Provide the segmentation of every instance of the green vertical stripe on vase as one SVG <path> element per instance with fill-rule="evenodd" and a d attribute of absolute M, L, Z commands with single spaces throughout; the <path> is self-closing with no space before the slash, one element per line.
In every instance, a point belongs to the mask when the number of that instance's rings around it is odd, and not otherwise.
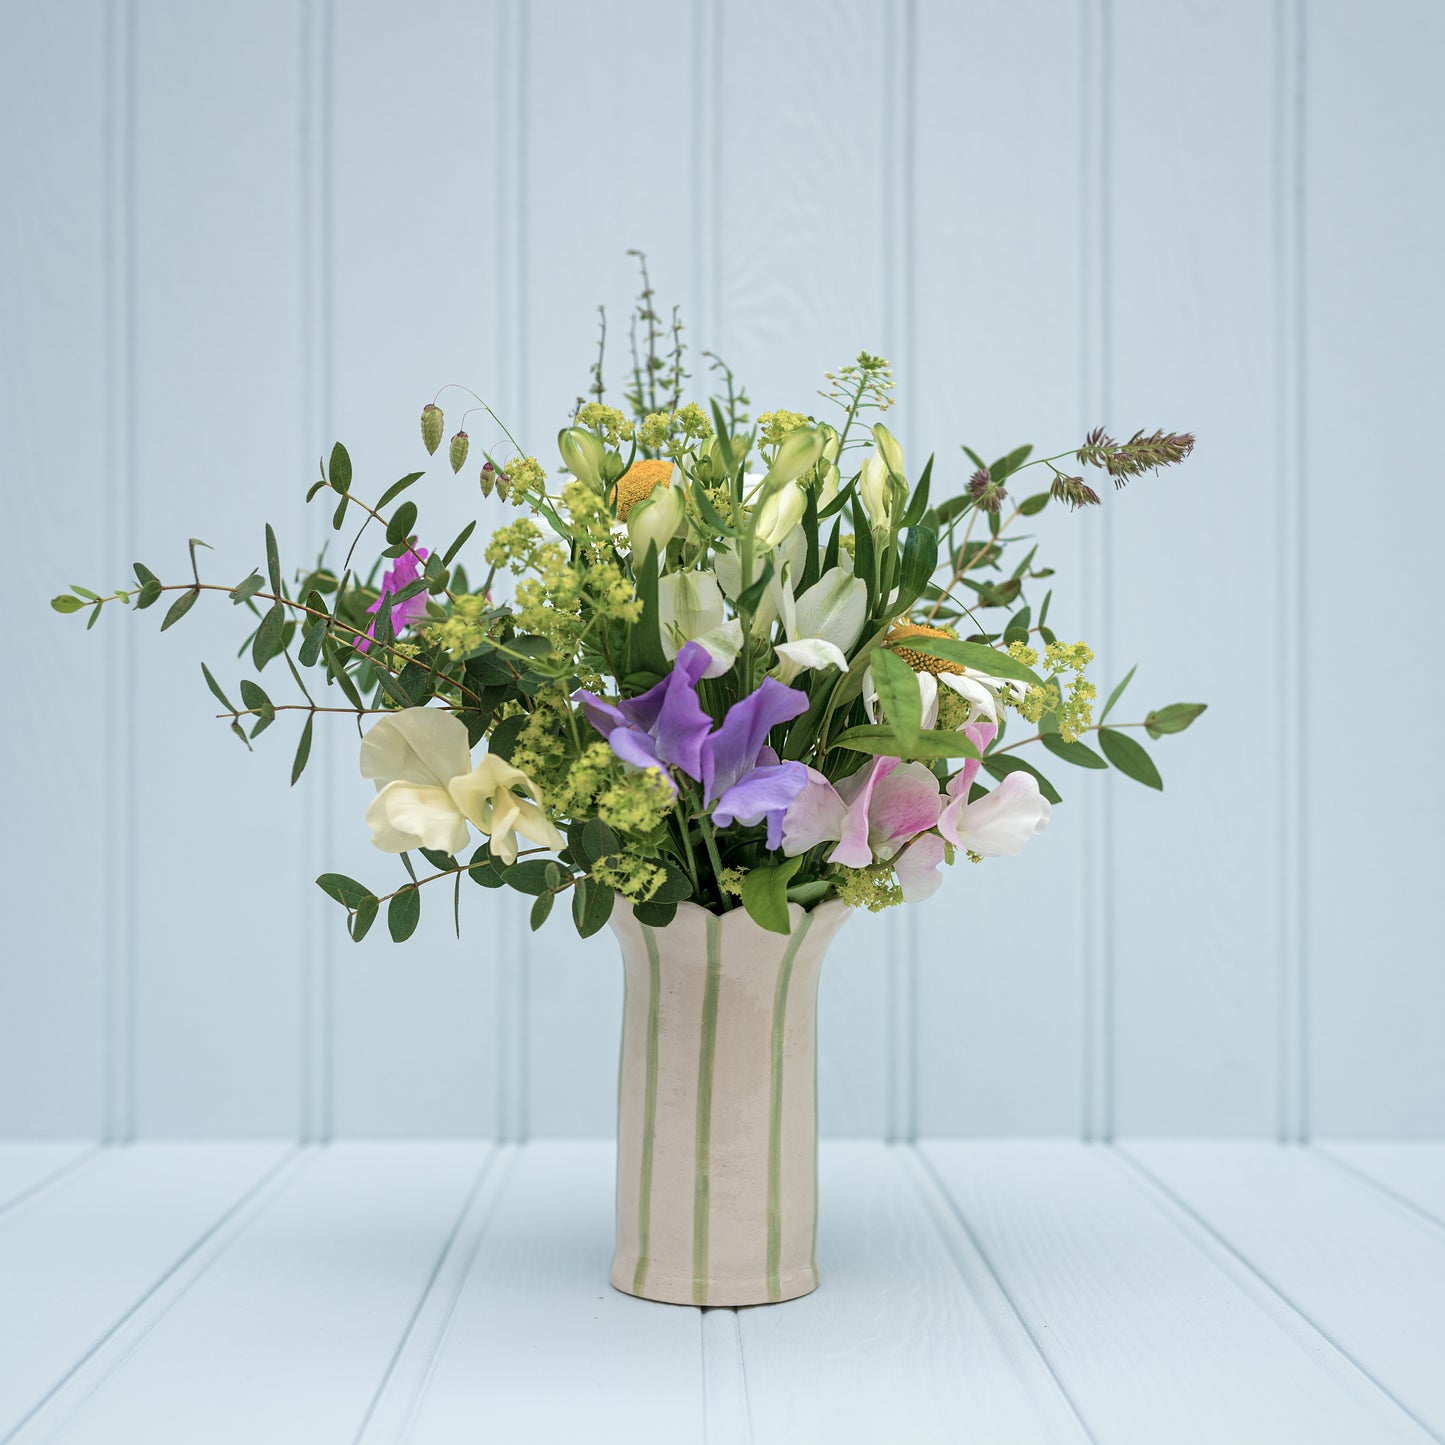
<path fill-rule="evenodd" d="M 658 1078 L 660 983 L 660 966 L 658 949 L 654 931 L 645 924 L 642 929 L 648 956 L 649 986 L 646 1043 L 646 1070 L 638 1213 L 639 1256 L 634 1275 L 633 1292 L 640 1295 L 644 1285 L 649 1261 L 649 1237 Z"/>
<path fill-rule="evenodd" d="M 693 1294 L 694 1304 L 706 1304 L 709 1238 L 711 1110 L 721 974 L 721 919 L 709 912 L 705 919 L 707 963 L 702 1010 L 697 1098 L 694 1193 Z"/>
<path fill-rule="evenodd" d="M 781 1150 L 785 1027 L 788 994 L 795 958 L 812 920 L 812 914 L 806 914 L 796 928 L 784 954 L 775 991 L 771 1030 L 770 1087 L 767 1191 L 767 1248 L 766 1261 L 768 1297 L 772 1302 L 781 1299 L 780 1267 L 781 1247 Z"/>
<path fill-rule="evenodd" d="M 818 1095 L 818 1054 L 815 1040 L 814 1055 L 813 1101 L 814 1108 L 813 1137 L 814 1185 L 811 1255 L 810 1259 L 814 1288 L 819 1284 L 819 1274 L 817 1262 L 817 1244 L 819 1201 L 819 1174 L 818 1151 L 819 1112 Z"/>

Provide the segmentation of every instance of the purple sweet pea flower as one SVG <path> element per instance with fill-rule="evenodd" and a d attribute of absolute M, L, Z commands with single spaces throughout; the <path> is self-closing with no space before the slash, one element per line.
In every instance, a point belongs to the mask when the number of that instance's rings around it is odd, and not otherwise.
<path fill-rule="evenodd" d="M 420 564 L 425 562 L 429 554 L 426 548 L 420 548 L 402 554 L 384 574 L 381 587 L 381 595 L 365 610 L 371 615 L 380 611 L 382 597 L 389 594 L 393 596 L 418 579 L 421 574 Z M 427 603 L 426 593 L 422 592 L 391 608 L 391 619 L 393 634 L 398 636 L 405 627 L 425 616 Z M 358 651 L 366 653 L 375 639 L 375 621 L 368 626 L 365 635 L 357 639 L 355 645 Z"/>
<path fill-rule="evenodd" d="M 780 763 L 775 752 L 765 744 L 772 726 L 798 717 L 809 706 L 806 694 L 766 677 L 759 689 L 731 706 L 720 728 L 704 740 L 701 759 L 705 803 L 711 804 L 713 821 L 724 828 L 736 820 L 748 826 L 767 821 L 769 850 L 780 847 L 784 813 L 808 782 L 807 768 L 799 762 Z"/>
<path fill-rule="evenodd" d="M 732 705 L 716 732 L 696 696 L 696 684 L 711 664 L 711 655 L 696 641 L 682 646 L 670 674 L 643 695 L 614 705 L 581 688 L 572 696 L 624 764 L 638 768 L 676 768 L 703 785 L 704 800 L 718 826 L 767 822 L 769 848 L 781 845 L 783 813 L 807 783 L 807 770 L 801 763 L 782 763 L 765 743 L 771 727 L 799 716 L 808 706 L 807 695 L 767 678 L 754 693 Z"/>
<path fill-rule="evenodd" d="M 641 696 L 611 705 L 587 690 L 579 689 L 573 695 L 593 725 L 624 763 L 636 768 L 659 767 L 665 776 L 672 765 L 697 782 L 703 778 L 701 752 L 712 723 L 696 697 L 695 686 L 711 663 L 711 655 L 699 643 L 690 642 L 680 649 L 671 673 Z"/>

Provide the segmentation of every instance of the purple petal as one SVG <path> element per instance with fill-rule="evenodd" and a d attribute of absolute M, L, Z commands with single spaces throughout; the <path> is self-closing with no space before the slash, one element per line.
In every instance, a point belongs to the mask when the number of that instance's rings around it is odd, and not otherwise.
<path fill-rule="evenodd" d="M 607 740 L 614 754 L 623 762 L 637 768 L 658 767 L 662 765 L 654 741 L 648 734 L 629 726 L 615 728 Z"/>
<path fill-rule="evenodd" d="M 609 738 L 614 729 L 631 725 L 631 720 L 617 708 L 585 689 L 578 689 L 572 695 L 572 701 L 580 704 L 590 723 L 603 738 Z"/>
<path fill-rule="evenodd" d="M 701 759 L 701 778 L 706 801 L 718 798 L 754 768 L 772 727 L 797 717 L 808 708 L 807 694 L 766 677 L 757 690 L 730 707 L 720 727 L 703 744 Z"/>
<path fill-rule="evenodd" d="M 773 850 L 780 846 L 785 813 L 809 782 L 807 767 L 797 761 L 754 769 L 723 793 L 712 810 L 713 821 L 724 828 L 736 820 L 745 825 L 753 825 L 766 819 L 768 824 L 768 847 Z"/>

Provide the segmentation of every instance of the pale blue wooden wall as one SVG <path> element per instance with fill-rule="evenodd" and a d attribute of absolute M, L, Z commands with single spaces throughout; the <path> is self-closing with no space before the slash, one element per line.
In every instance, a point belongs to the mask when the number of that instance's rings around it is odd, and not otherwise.
<path fill-rule="evenodd" d="M 496 895 L 472 897 L 460 946 L 437 911 L 412 946 L 350 945 L 310 879 L 325 867 L 382 877 L 364 836 L 354 738 L 339 730 L 293 794 L 284 724 L 250 758 L 211 716 L 198 659 L 234 681 L 235 618 L 222 602 L 160 638 L 153 619 L 106 617 L 89 636 L 44 604 L 64 582 L 120 584 L 133 558 L 175 574 L 191 534 L 216 544 L 207 571 L 234 580 L 254 563 L 266 517 L 303 553 L 327 531 L 300 498 L 319 451 L 341 436 L 372 490 L 417 464 L 416 411 L 443 381 L 475 385 L 543 451 L 584 381 L 599 300 L 621 321 L 634 288 L 627 246 L 646 246 L 662 298 L 683 303 L 693 341 L 722 350 L 762 404 L 807 406 L 820 372 L 867 346 L 895 359 L 904 441 L 961 482 L 957 445 L 1070 444 L 1088 425 L 1193 427 L 1201 441 L 1187 469 L 1133 486 L 1095 515 L 1049 519 L 1061 625 L 1091 639 L 1111 677 L 1141 660 L 1134 701 L 1209 700 L 1206 721 L 1158 750 L 1168 787 L 1162 799 L 1116 777 L 1070 776 L 1052 830 L 1021 860 L 959 870 L 926 908 L 855 922 L 826 968 L 821 1009 L 824 1130 L 835 1133 L 1422 1134 L 1445 1130 L 1444 990 L 1436 916 L 1443 789 L 1434 740 L 1445 698 L 1431 652 L 1444 505 L 1431 445 L 1445 373 L 1440 64 L 1445 12 L 1434 0 L 875 0 L 384 4 L 379 0 L 272 0 L 244 7 L 139 0 L 5 1 L 0 39 L 0 463 L 7 517 L 5 954 L 0 970 L 0 1134 L 600 1134 L 610 1131 L 621 981 L 610 935 L 579 944 L 560 921 L 533 938 Z M 427 507 L 442 538 L 475 502 L 475 488 L 434 467 Z"/>

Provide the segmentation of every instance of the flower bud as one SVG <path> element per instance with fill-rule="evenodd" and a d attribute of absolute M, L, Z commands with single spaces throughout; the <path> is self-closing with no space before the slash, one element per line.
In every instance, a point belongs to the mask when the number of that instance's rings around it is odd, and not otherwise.
<path fill-rule="evenodd" d="M 890 527 L 891 511 L 891 480 L 887 463 L 875 452 L 868 455 L 861 464 L 859 488 L 859 496 L 865 512 L 874 528 L 886 531 Z"/>
<path fill-rule="evenodd" d="M 685 519 L 685 494 L 682 486 L 657 486 L 647 497 L 633 505 L 628 512 L 626 524 L 634 557 L 645 557 L 650 542 L 656 544 L 659 559 Z"/>
<path fill-rule="evenodd" d="M 819 423 L 818 430 L 824 438 L 823 457 L 830 462 L 837 462 L 840 450 L 840 436 L 836 429 L 827 423 Z"/>
<path fill-rule="evenodd" d="M 423 409 L 421 416 L 421 431 L 424 444 L 429 455 L 435 454 L 443 435 L 444 421 L 443 411 L 433 404 L 428 404 Z"/>
<path fill-rule="evenodd" d="M 562 429 L 558 435 L 559 452 L 565 465 L 572 475 L 594 490 L 600 492 L 604 489 L 603 469 L 605 464 L 605 454 L 602 442 L 593 432 L 577 427 Z"/>
<path fill-rule="evenodd" d="M 480 487 L 483 497 L 491 497 L 496 481 L 496 474 L 492 463 L 488 461 L 483 464 L 479 479 Z"/>
<path fill-rule="evenodd" d="M 449 457 L 450 464 L 454 473 L 459 473 L 465 463 L 469 447 L 469 441 L 468 434 L 463 430 L 459 430 L 454 436 L 450 444 Z"/>
<path fill-rule="evenodd" d="M 879 453 L 890 472 L 901 481 L 905 481 L 904 459 L 901 446 L 884 425 L 880 422 L 875 424 L 871 429 Z"/>
<path fill-rule="evenodd" d="M 769 548 L 775 547 L 787 539 L 801 524 L 806 508 L 806 494 L 796 482 L 789 482 L 765 494 L 754 515 L 754 536 L 759 545 Z"/>
<path fill-rule="evenodd" d="M 767 476 L 767 481 L 777 483 L 794 481 L 815 465 L 823 453 L 825 438 L 819 429 L 809 426 L 795 428 L 783 437 Z"/>

